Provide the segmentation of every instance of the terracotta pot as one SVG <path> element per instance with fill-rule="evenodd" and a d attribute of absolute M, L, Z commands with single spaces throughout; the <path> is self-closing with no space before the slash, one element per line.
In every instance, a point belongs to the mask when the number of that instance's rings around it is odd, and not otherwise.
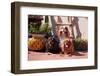
<path fill-rule="evenodd" d="M 45 48 L 45 40 L 46 40 L 43 35 L 33 35 L 31 39 L 30 37 L 28 40 L 28 49 L 31 50 L 41 50 Z"/>

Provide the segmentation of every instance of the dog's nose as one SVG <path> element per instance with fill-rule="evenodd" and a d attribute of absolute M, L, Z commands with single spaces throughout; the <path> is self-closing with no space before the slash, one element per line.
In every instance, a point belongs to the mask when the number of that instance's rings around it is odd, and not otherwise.
<path fill-rule="evenodd" d="M 60 31 L 61 34 L 63 31 Z"/>

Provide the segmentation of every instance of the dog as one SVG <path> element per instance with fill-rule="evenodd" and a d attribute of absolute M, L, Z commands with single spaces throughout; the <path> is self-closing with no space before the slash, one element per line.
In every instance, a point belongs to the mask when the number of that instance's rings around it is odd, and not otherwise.
<path fill-rule="evenodd" d="M 66 55 L 72 56 L 74 54 L 74 50 L 73 43 L 71 40 L 72 39 L 65 39 L 62 45 L 62 53 L 64 54 L 68 54 Z"/>
<path fill-rule="evenodd" d="M 61 50 L 60 54 L 66 55 L 66 54 L 70 56 L 72 56 L 74 51 L 73 41 L 70 37 L 70 35 L 69 31 L 67 27 L 62 27 L 60 28 L 58 34 L 59 32 L 58 36 L 60 40 L 60 46 Z"/>
<path fill-rule="evenodd" d="M 55 54 L 58 53 L 59 53 L 59 42 L 56 37 L 50 37 L 47 39 L 46 46 L 46 52 L 50 52 Z"/>

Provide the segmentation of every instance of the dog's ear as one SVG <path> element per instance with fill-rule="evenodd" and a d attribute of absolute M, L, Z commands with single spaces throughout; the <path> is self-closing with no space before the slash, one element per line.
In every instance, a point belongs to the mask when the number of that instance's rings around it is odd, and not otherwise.
<path fill-rule="evenodd" d="M 66 41 L 65 39 L 63 43 L 65 46 Z"/>

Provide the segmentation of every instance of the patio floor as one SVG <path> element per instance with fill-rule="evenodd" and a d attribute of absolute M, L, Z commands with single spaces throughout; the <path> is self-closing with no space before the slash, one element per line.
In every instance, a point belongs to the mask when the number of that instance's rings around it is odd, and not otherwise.
<path fill-rule="evenodd" d="M 89 53 L 85 52 L 75 52 L 74 55 L 71 56 L 58 54 L 47 53 L 41 52 L 29 51 L 28 54 L 28 60 L 51 60 L 64 59 L 82 59 L 80 58 L 84 59 L 82 58 L 88 58 L 88 55 L 87 54 Z"/>

